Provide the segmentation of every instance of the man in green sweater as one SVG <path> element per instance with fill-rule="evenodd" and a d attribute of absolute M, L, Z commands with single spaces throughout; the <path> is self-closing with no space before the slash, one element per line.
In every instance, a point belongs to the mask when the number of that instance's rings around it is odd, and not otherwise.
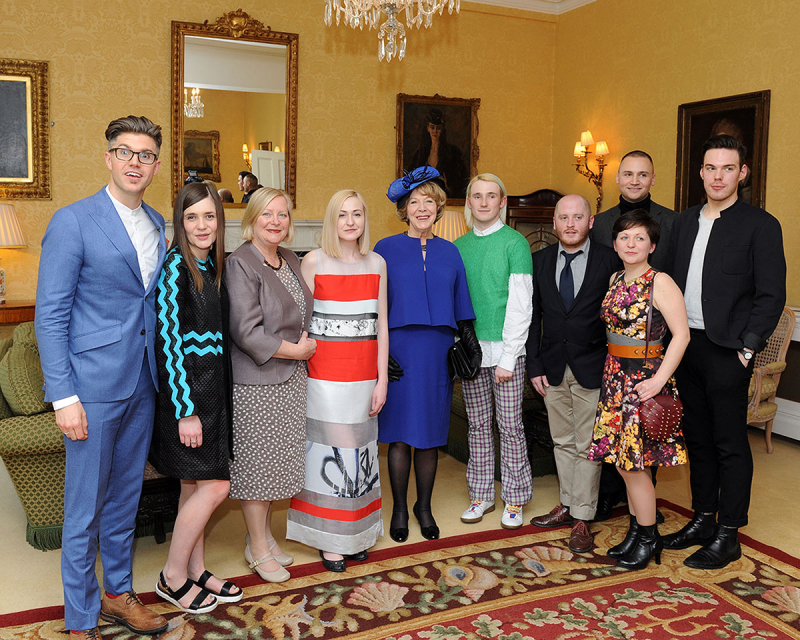
<path fill-rule="evenodd" d="M 462 386 L 469 423 L 469 457 L 467 476 L 471 505 L 461 516 L 463 523 L 479 522 L 485 513 L 494 510 L 494 443 L 492 431 L 492 416 L 494 403 L 500 438 L 502 498 L 505 504 L 501 523 L 504 528 L 515 529 L 523 525 L 522 506 L 532 498 L 532 478 L 522 420 L 522 398 L 525 373 L 525 345 L 532 314 L 532 264 L 530 248 L 527 239 L 504 223 L 506 211 L 506 191 L 501 179 L 485 172 L 473 178 L 467 187 L 465 215 L 470 231 L 455 241 L 465 265 L 468 285 L 476 317 L 475 329 L 483 354 L 480 373 L 475 380 L 462 380 Z"/>

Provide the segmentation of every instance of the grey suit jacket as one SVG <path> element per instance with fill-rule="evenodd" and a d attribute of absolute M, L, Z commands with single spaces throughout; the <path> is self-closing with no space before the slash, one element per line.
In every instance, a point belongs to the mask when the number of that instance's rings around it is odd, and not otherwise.
<path fill-rule="evenodd" d="M 661 226 L 661 237 L 649 262 L 651 266 L 660 271 L 666 271 L 667 266 L 672 228 L 676 213 L 651 200 L 650 214 Z M 612 230 L 614 224 L 621 214 L 619 206 L 617 205 L 596 215 L 590 234 L 590 239 L 613 249 Z"/>
<path fill-rule="evenodd" d="M 293 374 L 298 361 L 273 357 L 283 341 L 297 343 L 302 331 L 308 329 L 313 308 L 313 296 L 302 277 L 299 260 L 293 251 L 279 246 L 278 251 L 297 276 L 304 292 L 306 307 L 305 314 L 301 316 L 300 309 L 273 269 L 264 265 L 264 258 L 251 242 L 246 242 L 233 252 L 226 261 L 224 278 L 230 301 L 230 346 L 233 380 L 235 384 L 262 385 L 285 383 Z"/>

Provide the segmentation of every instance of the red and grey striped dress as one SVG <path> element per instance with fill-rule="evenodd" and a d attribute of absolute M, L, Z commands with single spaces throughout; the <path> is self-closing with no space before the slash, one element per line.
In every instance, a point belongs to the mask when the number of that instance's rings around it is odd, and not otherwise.
<path fill-rule="evenodd" d="M 309 335 L 318 342 L 316 353 L 310 360 L 307 393 L 306 473 L 304 489 L 291 500 L 286 537 L 325 551 L 349 555 L 372 547 L 383 533 L 377 440 L 378 428 L 377 418 L 369 416 L 372 392 L 377 381 L 377 324 L 381 258 L 372 251 L 359 263 L 348 263 L 329 257 L 321 250 L 317 250 L 317 268 L 314 283 L 314 307 Z"/>

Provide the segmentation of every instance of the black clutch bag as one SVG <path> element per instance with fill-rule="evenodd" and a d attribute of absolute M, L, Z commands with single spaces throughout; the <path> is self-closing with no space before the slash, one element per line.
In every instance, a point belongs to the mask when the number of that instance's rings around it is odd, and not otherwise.
<path fill-rule="evenodd" d="M 453 380 L 460 378 L 470 380 L 476 378 L 480 370 L 480 361 L 475 367 L 471 364 L 469 355 L 461 340 L 454 343 L 448 350 L 447 357 L 448 370 L 450 375 Z"/>

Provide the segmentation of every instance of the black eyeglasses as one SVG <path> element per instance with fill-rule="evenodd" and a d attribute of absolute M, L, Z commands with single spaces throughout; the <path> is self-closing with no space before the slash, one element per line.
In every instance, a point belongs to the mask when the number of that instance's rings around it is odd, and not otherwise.
<path fill-rule="evenodd" d="M 126 162 L 132 160 L 134 155 L 138 156 L 139 162 L 142 164 L 149 165 L 154 164 L 158 157 L 157 154 L 147 151 L 135 152 L 127 148 L 118 147 L 108 150 L 113 152 L 118 160 Z"/>

